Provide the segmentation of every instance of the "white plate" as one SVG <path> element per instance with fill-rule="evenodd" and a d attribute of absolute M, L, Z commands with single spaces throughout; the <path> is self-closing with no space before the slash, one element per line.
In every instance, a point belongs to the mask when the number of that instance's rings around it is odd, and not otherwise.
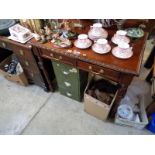
<path fill-rule="evenodd" d="M 80 46 L 77 44 L 77 39 L 74 43 L 74 46 L 80 49 L 85 49 L 89 48 L 92 44 L 91 40 L 88 45 L 84 47 Z"/>
<path fill-rule="evenodd" d="M 9 36 L 8 39 L 12 39 L 11 40 L 19 42 L 24 44 L 25 43 L 34 37 L 32 36 L 34 35 L 30 35 L 28 38 L 23 41 L 19 40 L 16 38 L 12 36 Z"/>
<path fill-rule="evenodd" d="M 110 45 L 107 45 L 107 50 L 106 51 L 104 50 L 105 51 L 101 50 L 103 51 L 97 49 L 96 50 L 94 45 L 93 44 L 92 49 L 95 53 L 101 54 L 105 54 L 109 52 L 110 52 L 111 49 Z"/>
<path fill-rule="evenodd" d="M 113 48 L 112 53 L 115 57 L 122 59 L 127 59 L 131 57 L 132 57 L 133 53 L 133 51 L 132 51 L 128 53 L 121 53 L 120 55 L 118 47 L 114 47 L 116 48 Z"/>

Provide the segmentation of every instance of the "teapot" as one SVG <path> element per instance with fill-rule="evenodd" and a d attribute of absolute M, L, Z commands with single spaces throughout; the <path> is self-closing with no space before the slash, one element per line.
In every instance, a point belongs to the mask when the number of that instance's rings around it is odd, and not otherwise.
<path fill-rule="evenodd" d="M 102 24 L 100 23 L 97 23 L 93 24 L 93 26 L 90 26 L 90 31 L 89 29 L 88 35 L 91 40 L 96 40 L 101 38 L 105 38 L 105 40 L 108 36 L 108 34 L 106 30 L 102 28 Z"/>

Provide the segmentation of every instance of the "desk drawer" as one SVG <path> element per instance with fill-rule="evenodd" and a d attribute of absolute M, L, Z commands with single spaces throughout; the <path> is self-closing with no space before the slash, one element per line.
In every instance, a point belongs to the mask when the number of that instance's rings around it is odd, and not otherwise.
<path fill-rule="evenodd" d="M 43 57 L 46 58 L 57 61 L 61 62 L 65 64 L 71 65 L 72 66 L 76 66 L 76 60 L 74 58 L 70 58 L 64 55 L 58 54 L 48 50 L 41 50 L 40 52 Z"/>
<path fill-rule="evenodd" d="M 67 90 L 65 89 L 67 88 L 59 87 L 59 90 L 61 94 L 73 99 L 79 101 L 81 101 L 81 97 L 79 93 L 80 92 Z"/>
<path fill-rule="evenodd" d="M 113 80 L 117 82 L 119 81 L 119 72 L 109 69 L 102 67 L 89 63 L 88 63 L 82 61 L 78 61 L 77 65 L 78 67 L 79 68 L 93 73 L 96 74 L 100 75 L 109 79 Z"/>
<path fill-rule="evenodd" d="M 71 66 L 67 65 L 54 61 L 52 61 L 53 66 L 55 74 L 59 77 L 60 80 L 74 80 L 75 83 L 75 80 L 78 81 L 79 74 L 79 70 Z"/>
<path fill-rule="evenodd" d="M 34 83 L 42 87 L 45 87 L 45 84 L 40 76 L 40 74 L 35 73 L 32 71 L 25 69 L 24 68 L 24 72 L 28 79 L 31 83 Z"/>
<path fill-rule="evenodd" d="M 20 57 L 28 59 L 34 61 L 34 58 L 31 50 L 31 46 L 30 48 L 26 48 L 14 45 L 13 46 L 13 50 L 16 55 L 18 55 L 18 57 Z"/>

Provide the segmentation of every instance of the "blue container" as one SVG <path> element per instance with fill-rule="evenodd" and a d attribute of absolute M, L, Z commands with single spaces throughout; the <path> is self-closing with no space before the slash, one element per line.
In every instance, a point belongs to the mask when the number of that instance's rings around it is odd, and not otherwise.
<path fill-rule="evenodd" d="M 149 123 L 147 127 L 147 129 L 154 133 L 155 133 L 155 113 L 153 113 L 153 114 L 149 116 Z"/>

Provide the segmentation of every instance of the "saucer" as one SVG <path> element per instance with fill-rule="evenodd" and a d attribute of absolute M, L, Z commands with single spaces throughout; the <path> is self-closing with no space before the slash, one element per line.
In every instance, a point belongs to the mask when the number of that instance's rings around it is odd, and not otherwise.
<path fill-rule="evenodd" d="M 87 45 L 83 46 L 82 44 L 82 47 L 79 43 L 78 45 L 78 41 L 77 39 L 74 43 L 74 46 L 80 49 L 85 49 L 89 48 L 92 44 L 92 43 L 89 39 L 89 43 L 88 41 Z"/>
<path fill-rule="evenodd" d="M 112 37 L 112 42 L 115 44 L 119 44 L 121 42 L 129 43 L 130 42 L 129 38 L 127 38 L 123 41 L 117 40 L 119 39 L 114 39 L 114 37 Z"/>
<path fill-rule="evenodd" d="M 127 53 L 128 52 L 124 52 L 120 53 L 119 50 L 119 49 L 120 48 L 117 47 L 113 48 L 112 53 L 115 57 L 122 59 L 127 59 L 131 57 L 132 57 L 133 53 L 133 51 L 131 51 Z"/>
<path fill-rule="evenodd" d="M 144 36 L 144 31 L 140 28 L 129 28 L 125 31 L 127 31 L 127 36 L 134 38 L 140 38 Z"/>
<path fill-rule="evenodd" d="M 102 50 L 98 49 L 95 48 L 95 43 L 92 47 L 92 50 L 96 53 L 101 54 L 105 54 L 109 52 L 110 52 L 111 48 L 110 45 L 107 44 L 106 46 L 106 50 Z"/>

